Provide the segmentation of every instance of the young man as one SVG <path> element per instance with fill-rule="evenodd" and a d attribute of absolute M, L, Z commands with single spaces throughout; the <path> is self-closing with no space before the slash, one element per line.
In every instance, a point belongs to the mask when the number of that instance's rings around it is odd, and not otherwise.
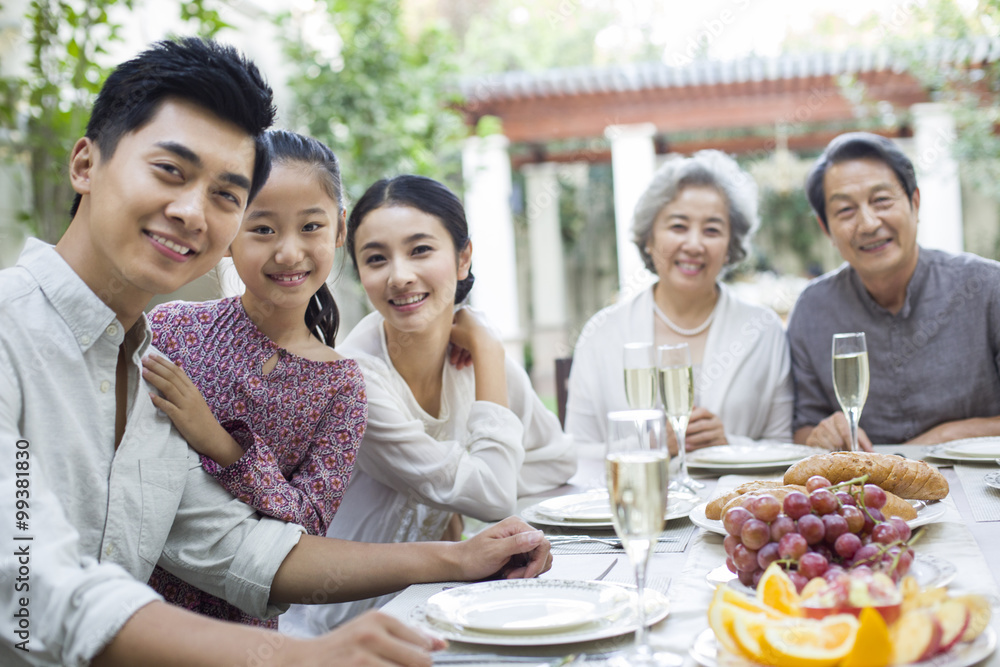
<path fill-rule="evenodd" d="M 932 444 L 959 438 L 1000 435 L 1000 264 L 969 254 L 954 255 L 918 247 L 916 238 L 921 199 L 911 162 L 890 139 L 867 133 L 850 133 L 835 138 L 816 162 L 807 180 L 807 195 L 820 224 L 847 264 L 813 281 L 799 297 L 788 325 L 796 393 L 794 419 L 795 441 L 832 449 L 847 449 L 850 439 L 848 424 L 838 405 L 832 382 L 832 334 L 842 332 L 866 332 L 871 384 L 860 421 L 859 442 L 868 451 L 873 443 Z"/>
<path fill-rule="evenodd" d="M 140 377 L 140 358 L 149 350 L 150 332 L 142 311 L 154 294 L 171 292 L 214 266 L 236 233 L 245 207 L 266 179 L 270 162 L 259 138 L 273 118 L 271 92 L 253 65 L 228 48 L 192 39 L 161 43 L 116 69 L 102 88 L 85 136 L 73 147 L 69 176 L 78 194 L 69 228 L 55 248 L 31 241 L 16 267 L 0 274 L 0 452 L 0 511 L 5 558 L 0 556 L 0 665 L 115 665 L 328 664 L 334 655 L 338 664 L 431 664 L 428 652 L 438 644 L 385 615 L 371 614 L 316 640 L 300 640 L 200 617 L 166 604 L 144 584 L 156 564 L 255 615 L 274 615 L 290 602 L 324 602 L 372 596 L 423 581 L 482 578 L 499 571 L 508 576 L 534 576 L 550 565 L 548 543 L 524 524 L 511 518 L 467 542 L 384 545 L 359 544 L 304 535 L 299 527 L 256 515 L 252 509 L 231 497 L 201 469 L 198 458 L 146 397 L 151 388 Z"/>

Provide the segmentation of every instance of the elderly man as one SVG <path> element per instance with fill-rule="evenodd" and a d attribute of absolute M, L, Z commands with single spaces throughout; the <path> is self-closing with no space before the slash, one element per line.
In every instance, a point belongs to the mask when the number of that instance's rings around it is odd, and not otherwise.
<path fill-rule="evenodd" d="M 820 224 L 847 264 L 813 281 L 800 296 L 788 325 L 796 393 L 793 425 L 795 442 L 835 449 L 847 448 L 850 442 L 849 426 L 837 402 L 832 379 L 832 334 L 843 332 L 866 332 L 871 382 L 859 429 L 859 445 L 870 450 L 872 443 L 932 444 L 961 438 L 1000 435 L 1000 264 L 969 254 L 956 255 L 917 246 L 920 199 L 912 163 L 891 140 L 867 133 L 849 133 L 832 140 L 806 179 L 807 194 Z"/>

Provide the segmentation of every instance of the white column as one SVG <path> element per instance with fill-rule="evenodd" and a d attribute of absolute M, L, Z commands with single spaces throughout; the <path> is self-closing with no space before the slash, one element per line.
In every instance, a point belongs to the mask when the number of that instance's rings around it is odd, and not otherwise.
<path fill-rule="evenodd" d="M 512 188 L 510 162 L 507 151 L 508 141 L 502 134 L 485 137 L 469 137 L 463 147 L 463 173 L 465 189 L 465 206 L 473 247 L 472 271 L 477 277 L 470 298 L 471 303 L 485 312 L 499 330 L 509 354 L 519 363 L 523 363 L 523 333 L 519 322 L 514 233 L 510 204 Z"/>
<path fill-rule="evenodd" d="M 611 143 L 619 282 L 619 291 L 622 298 L 646 287 L 655 277 L 645 268 L 641 257 L 632 240 L 631 229 L 635 205 L 651 180 L 655 167 L 655 149 L 653 141 L 655 126 L 650 124 L 608 126 L 604 133 Z"/>
<path fill-rule="evenodd" d="M 560 189 L 555 165 L 551 163 L 524 165 L 527 222 L 528 220 L 531 277 L 532 321 L 531 333 L 533 357 L 532 381 L 537 392 L 544 395 L 555 395 L 554 361 L 566 347 L 566 296 L 562 241 L 560 229 L 559 208 Z"/>
<path fill-rule="evenodd" d="M 954 119 L 946 105 L 938 103 L 914 104 L 912 110 L 914 122 L 914 163 L 920 194 L 920 206 L 918 232 L 918 243 L 924 247 L 939 249 L 954 253 L 963 251 L 963 216 L 958 164 L 952 152 L 956 134 Z"/>

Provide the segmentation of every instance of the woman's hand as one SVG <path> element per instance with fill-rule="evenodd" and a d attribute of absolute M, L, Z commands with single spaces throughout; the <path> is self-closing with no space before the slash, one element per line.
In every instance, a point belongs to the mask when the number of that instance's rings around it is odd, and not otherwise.
<path fill-rule="evenodd" d="M 508 407 L 505 361 L 505 352 L 502 342 L 467 309 L 463 307 L 455 313 L 451 330 L 450 341 L 453 353 L 456 346 L 469 353 L 475 374 L 476 400 L 493 402 L 504 407 Z"/>
<path fill-rule="evenodd" d="M 453 348 L 457 347 L 461 350 L 467 351 L 474 364 L 478 355 L 492 353 L 503 354 L 503 346 L 501 341 L 466 308 L 461 308 L 454 315 L 450 338 Z"/>
<path fill-rule="evenodd" d="M 222 427 L 212 413 L 201 393 L 180 367 L 163 357 L 155 355 L 147 355 L 143 360 L 142 377 L 163 395 L 150 394 L 153 403 L 169 417 L 179 432 L 198 453 L 208 457 L 224 468 L 236 461 L 244 454 L 242 448 Z"/>
<path fill-rule="evenodd" d="M 690 451 L 702 448 L 728 444 L 722 422 L 717 416 L 705 408 L 700 406 L 693 409 L 685 437 L 685 450 Z"/>

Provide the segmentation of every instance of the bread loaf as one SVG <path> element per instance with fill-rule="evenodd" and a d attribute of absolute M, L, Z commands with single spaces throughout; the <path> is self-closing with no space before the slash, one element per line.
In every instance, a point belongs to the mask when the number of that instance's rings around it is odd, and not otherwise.
<path fill-rule="evenodd" d="M 864 452 L 830 452 L 809 457 L 791 466 L 784 475 L 784 484 L 804 484 L 812 475 L 821 475 L 834 484 L 868 474 L 868 481 L 879 486 L 884 490 L 906 499 L 934 500 L 946 497 L 949 489 L 946 479 L 936 470 L 925 462 L 908 459 L 895 455 Z"/>

